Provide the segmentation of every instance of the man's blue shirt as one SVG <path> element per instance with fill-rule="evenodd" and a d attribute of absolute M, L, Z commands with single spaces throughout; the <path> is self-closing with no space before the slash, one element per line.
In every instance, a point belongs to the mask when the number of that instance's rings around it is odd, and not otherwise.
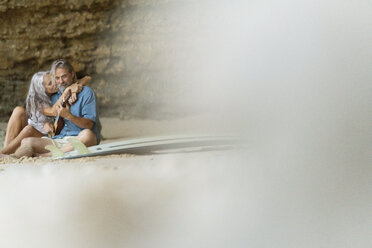
<path fill-rule="evenodd" d="M 97 138 L 97 145 L 100 141 L 100 123 L 97 110 L 96 98 L 95 94 L 91 88 L 87 86 L 84 86 L 81 92 L 77 96 L 77 100 L 70 108 L 71 114 L 75 116 L 89 119 L 93 121 L 95 126 L 91 129 L 95 134 Z M 76 136 L 84 129 L 79 127 L 70 121 L 64 118 L 65 125 L 59 134 L 53 137 L 58 139 L 62 138 L 66 136 Z M 60 91 L 52 96 L 52 104 L 56 103 L 62 94 L 63 92 Z"/>

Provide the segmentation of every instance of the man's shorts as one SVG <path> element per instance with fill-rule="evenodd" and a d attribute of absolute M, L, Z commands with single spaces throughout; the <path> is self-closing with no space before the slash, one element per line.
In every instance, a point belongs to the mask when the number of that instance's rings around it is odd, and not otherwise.
<path fill-rule="evenodd" d="M 54 139 L 44 136 L 41 138 L 45 138 L 51 140 L 54 145 L 59 148 L 61 148 L 65 145 L 70 143 L 68 141 L 67 139 L 71 138 L 75 138 L 78 136 L 66 136 L 61 139 Z"/>

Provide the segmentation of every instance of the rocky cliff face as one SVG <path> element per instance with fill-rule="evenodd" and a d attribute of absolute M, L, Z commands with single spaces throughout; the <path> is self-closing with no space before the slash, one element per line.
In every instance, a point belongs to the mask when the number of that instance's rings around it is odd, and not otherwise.
<path fill-rule="evenodd" d="M 35 72 L 49 69 L 52 61 L 61 58 L 67 58 L 73 65 L 79 77 L 90 74 L 93 78 L 91 85 L 98 97 L 100 104 L 100 114 L 104 116 L 119 116 L 123 118 L 146 117 L 168 118 L 178 113 L 171 106 L 175 104 L 181 93 L 179 87 L 172 84 L 182 76 L 175 60 L 183 57 L 171 55 L 185 51 L 186 42 L 178 42 L 174 39 L 182 26 L 179 20 L 193 20 L 190 15 L 181 14 L 180 10 L 192 5 L 194 1 L 147 0 L 71 0 L 67 1 L 37 0 L 2 0 L 0 5 L 0 117 L 5 121 L 15 106 L 23 104 L 31 77 Z"/>

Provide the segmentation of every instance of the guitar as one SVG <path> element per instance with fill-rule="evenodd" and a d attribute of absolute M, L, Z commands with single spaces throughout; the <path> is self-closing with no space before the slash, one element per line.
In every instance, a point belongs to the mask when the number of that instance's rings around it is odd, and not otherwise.
<path fill-rule="evenodd" d="M 54 134 L 57 135 L 60 133 L 64 126 L 64 121 L 62 117 L 61 118 L 58 112 L 58 116 L 57 114 L 54 124 Z M 68 101 L 71 96 L 71 91 L 69 88 L 65 96 L 62 100 L 62 107 L 66 107 L 66 104 L 68 104 Z"/>

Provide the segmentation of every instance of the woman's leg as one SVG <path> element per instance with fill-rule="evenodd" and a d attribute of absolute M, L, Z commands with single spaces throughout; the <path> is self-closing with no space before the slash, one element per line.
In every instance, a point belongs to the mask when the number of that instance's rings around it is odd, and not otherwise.
<path fill-rule="evenodd" d="M 21 131 L 27 124 L 27 119 L 26 112 L 25 108 L 17 106 L 13 111 L 11 116 L 8 122 L 7 127 L 6 134 L 4 142 L 4 148 L 9 145 L 10 142 L 16 138 Z"/>
<path fill-rule="evenodd" d="M 30 157 L 48 152 L 45 148 L 46 145 L 51 145 L 53 144 L 51 140 L 52 139 L 46 139 L 38 137 L 27 137 L 21 141 L 21 144 L 19 148 L 11 155 L 17 158 L 24 156 Z"/>
<path fill-rule="evenodd" d="M 44 135 L 41 133 L 32 126 L 31 125 L 27 125 L 27 126 L 23 128 L 21 132 L 10 142 L 5 146 L 1 152 L 3 154 L 10 154 L 14 153 L 21 144 L 22 140 L 27 137 L 41 137 Z"/>

